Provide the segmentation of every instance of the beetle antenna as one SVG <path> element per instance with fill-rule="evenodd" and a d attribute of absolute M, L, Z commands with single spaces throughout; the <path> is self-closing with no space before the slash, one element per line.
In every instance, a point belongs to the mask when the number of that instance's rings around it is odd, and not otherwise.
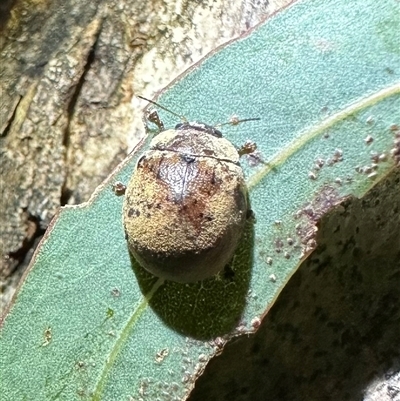
<path fill-rule="evenodd" d="M 166 111 L 179 118 L 184 122 L 188 122 L 189 121 L 185 117 L 174 112 L 159 104 L 154 101 L 151 100 L 139 95 L 135 95 L 139 98 L 157 106 L 158 107 Z"/>
<path fill-rule="evenodd" d="M 241 119 L 239 120 L 236 116 L 232 117 L 230 121 L 225 123 L 222 123 L 215 125 L 215 128 L 218 127 L 225 125 L 238 125 L 239 123 L 251 121 L 257 121 L 262 119 L 260 118 L 253 118 Z"/>

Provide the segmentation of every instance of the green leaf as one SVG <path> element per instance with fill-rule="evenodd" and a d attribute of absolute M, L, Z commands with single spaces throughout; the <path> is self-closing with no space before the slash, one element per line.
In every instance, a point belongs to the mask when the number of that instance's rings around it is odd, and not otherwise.
<path fill-rule="evenodd" d="M 248 139 L 256 141 L 259 156 L 248 156 L 242 164 L 247 177 L 254 220 L 250 220 L 229 272 L 200 283 L 184 285 L 156 279 L 142 269 L 130 258 L 124 237 L 121 218 L 122 198 L 112 193 L 111 184 L 118 180 L 127 183 L 139 157 L 150 141 L 149 136 L 96 192 L 87 204 L 64 208 L 54 219 L 4 320 L 1 333 L 0 376 L 3 400 L 137 400 L 141 399 L 180 400 L 188 394 L 210 358 L 219 353 L 226 341 L 234 336 L 255 331 L 283 287 L 302 261 L 315 246 L 315 224 L 321 216 L 348 196 L 361 196 L 398 164 L 400 150 L 399 117 L 400 103 L 398 7 L 396 0 L 301 1 L 286 9 L 238 40 L 218 50 L 173 84 L 158 99 L 163 105 L 190 119 L 212 124 L 227 121 L 235 113 L 241 118 L 260 117 L 260 121 L 224 127 L 224 135 L 238 146 Z M 173 126 L 177 121 L 165 113 L 161 113 L 166 126 Z"/>

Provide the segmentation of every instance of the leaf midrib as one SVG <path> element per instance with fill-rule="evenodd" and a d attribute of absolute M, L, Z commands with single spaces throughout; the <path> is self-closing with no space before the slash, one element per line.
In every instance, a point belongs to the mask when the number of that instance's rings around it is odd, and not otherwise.
<path fill-rule="evenodd" d="M 284 149 L 277 153 L 266 165 L 255 174 L 251 175 L 247 181 L 247 187 L 249 192 L 272 170 L 281 165 L 303 147 L 313 139 L 328 129 L 349 117 L 385 99 L 400 93 L 400 83 L 397 83 L 386 88 L 384 88 L 367 97 L 363 97 L 358 99 L 347 107 L 323 120 L 319 124 L 312 127 L 286 145 Z"/>

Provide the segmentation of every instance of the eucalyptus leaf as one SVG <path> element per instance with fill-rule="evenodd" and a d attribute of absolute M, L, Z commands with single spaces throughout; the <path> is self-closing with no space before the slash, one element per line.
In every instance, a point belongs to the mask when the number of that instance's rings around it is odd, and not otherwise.
<path fill-rule="evenodd" d="M 138 159 L 151 140 L 150 134 L 98 189 L 87 204 L 62 209 L 49 228 L 2 324 L 0 370 L 3 400 L 185 400 L 210 358 L 221 352 L 226 341 L 237 335 L 254 332 L 290 277 L 315 246 L 316 223 L 322 215 L 349 196 L 361 197 L 377 182 L 399 164 L 400 150 L 399 128 L 400 92 L 399 16 L 397 0 L 376 1 L 306 0 L 292 5 L 237 40 L 218 49 L 167 88 L 156 101 L 189 119 L 214 124 L 226 122 L 236 115 L 240 118 L 257 117 L 262 120 L 223 126 L 224 136 L 239 146 L 249 139 L 257 144 L 257 152 L 241 162 L 247 178 L 253 217 L 249 219 L 242 241 L 229 268 L 214 278 L 193 284 L 179 284 L 158 279 L 143 270 L 129 255 L 123 231 L 121 213 L 123 198 L 115 195 L 111 185 L 117 181 L 127 183 Z M 172 128 L 179 120 L 160 110 L 165 125 Z"/>

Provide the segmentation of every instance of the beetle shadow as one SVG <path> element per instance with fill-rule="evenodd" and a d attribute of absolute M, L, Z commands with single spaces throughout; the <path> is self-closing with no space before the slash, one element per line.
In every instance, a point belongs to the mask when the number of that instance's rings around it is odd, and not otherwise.
<path fill-rule="evenodd" d="M 249 218 L 246 223 L 241 241 L 230 264 L 226 266 L 224 270 L 214 277 L 196 283 L 184 284 L 166 280 L 163 284 L 153 295 L 149 301 L 149 305 L 153 310 L 163 321 L 167 325 L 181 334 L 201 340 L 207 340 L 232 332 L 239 323 L 246 304 L 246 297 L 248 293 L 253 262 L 254 232 L 254 218 Z M 145 297 L 149 293 L 158 279 L 139 265 L 131 254 L 132 268 L 137 278 L 141 290 Z"/>

